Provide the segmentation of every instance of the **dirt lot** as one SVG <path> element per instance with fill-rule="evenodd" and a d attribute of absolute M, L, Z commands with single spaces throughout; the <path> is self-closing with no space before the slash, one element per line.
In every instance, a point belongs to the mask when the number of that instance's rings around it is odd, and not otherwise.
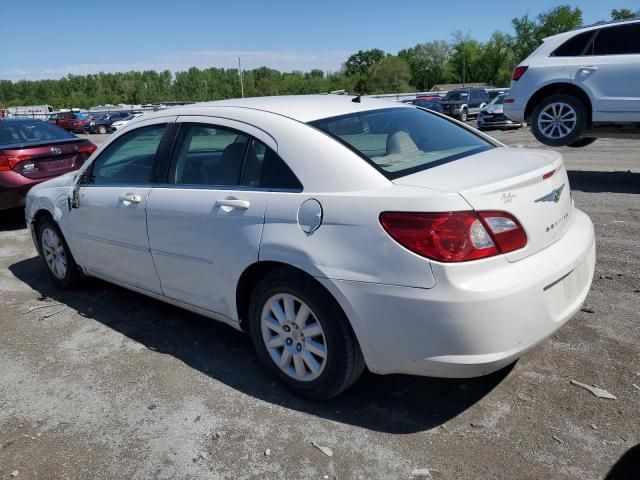
<path fill-rule="evenodd" d="M 584 309 L 564 328 L 510 368 L 484 378 L 463 381 L 367 374 L 345 394 L 325 404 L 306 403 L 284 392 L 258 364 L 249 337 L 217 323 L 99 281 L 90 281 L 79 291 L 67 292 L 54 288 L 37 256 L 19 212 L 0 214 L 0 479 L 17 470 L 19 479 L 200 479 L 288 478 L 389 479 L 603 479 L 615 463 L 630 468 L 630 478 L 640 478 L 640 388 L 640 345 L 640 141 L 600 140 L 585 149 L 563 149 L 577 206 L 590 215 L 596 227 L 598 255 L 595 280 Z M 527 130 L 516 132 L 495 132 L 495 136 L 510 145 L 539 146 Z M 619 399 L 601 399 L 570 383 L 571 379 L 605 388 Z M 327 457 L 310 442 L 330 447 L 334 456 Z"/>

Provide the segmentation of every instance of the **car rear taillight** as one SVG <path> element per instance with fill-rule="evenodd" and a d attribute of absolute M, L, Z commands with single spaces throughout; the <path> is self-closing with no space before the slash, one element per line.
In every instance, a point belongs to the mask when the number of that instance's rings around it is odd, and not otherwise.
<path fill-rule="evenodd" d="M 6 171 L 13 170 L 16 165 L 21 162 L 30 158 L 29 156 L 21 155 L 16 156 L 12 155 L 0 154 L 0 171 Z"/>
<path fill-rule="evenodd" d="M 78 151 L 80 153 L 85 153 L 89 155 L 90 155 L 97 150 L 97 146 L 95 144 L 89 143 L 90 144 L 86 144 L 79 146 Z"/>
<path fill-rule="evenodd" d="M 526 245 L 526 233 L 514 217 L 504 212 L 487 211 L 483 212 L 464 211 L 458 212 L 424 213 L 410 212 L 383 212 L 379 219 L 383 228 L 390 236 L 404 247 L 421 256 L 443 262 L 460 262 L 489 257 L 521 248 Z"/>
<path fill-rule="evenodd" d="M 529 66 L 518 66 L 513 70 L 512 75 L 512 80 L 517 81 L 518 81 L 527 70 Z"/>

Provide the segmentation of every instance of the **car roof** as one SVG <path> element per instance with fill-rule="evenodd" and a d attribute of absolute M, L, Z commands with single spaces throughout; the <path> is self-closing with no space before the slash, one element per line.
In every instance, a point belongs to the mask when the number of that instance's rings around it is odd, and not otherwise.
<path fill-rule="evenodd" d="M 576 35 L 584 32 L 591 31 L 603 28 L 618 26 L 627 24 L 640 23 L 640 18 L 637 19 L 618 21 L 607 22 L 589 25 L 581 27 L 565 32 L 544 38 L 543 41 L 546 42 L 550 40 L 562 40 L 567 39 Z"/>
<path fill-rule="evenodd" d="M 174 114 L 188 114 L 189 110 L 210 107 L 229 107 L 244 108 L 263 111 L 284 116 L 305 123 L 320 119 L 377 109 L 388 108 L 414 108 L 401 103 L 375 99 L 367 97 L 360 98 L 360 102 L 353 102 L 354 96 L 325 94 L 327 95 L 301 95 L 258 97 L 207 102 L 193 105 L 178 107 L 162 111 L 165 115 L 170 112 Z"/>

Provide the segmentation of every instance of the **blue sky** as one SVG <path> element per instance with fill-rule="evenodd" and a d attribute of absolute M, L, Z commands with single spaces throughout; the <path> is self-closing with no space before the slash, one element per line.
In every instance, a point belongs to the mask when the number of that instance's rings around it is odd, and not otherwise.
<path fill-rule="evenodd" d="M 104 2 L 89 0 L 0 0 L 0 79 L 21 79 L 58 78 L 67 74 L 83 74 L 107 71 L 154 69 L 184 70 L 191 66 L 235 67 L 239 55 L 246 69 L 265 65 L 282 70 L 308 70 L 314 67 L 333 71 L 338 70 L 349 54 L 360 49 L 379 48 L 392 53 L 415 44 L 438 39 L 449 40 L 456 29 L 468 32 L 475 38 L 485 41 L 494 30 L 510 31 L 510 19 L 528 13 L 533 16 L 563 2 L 559 0 L 539 0 L 532 2 L 501 0 L 443 2 L 439 1 L 337 1 L 331 0 L 315 1 L 247 0 L 239 1 L 171 0 L 111 0 Z M 611 8 L 640 8 L 639 1 L 618 0 L 614 2 L 590 0 L 572 4 L 583 9 L 585 24 L 608 18 Z"/>

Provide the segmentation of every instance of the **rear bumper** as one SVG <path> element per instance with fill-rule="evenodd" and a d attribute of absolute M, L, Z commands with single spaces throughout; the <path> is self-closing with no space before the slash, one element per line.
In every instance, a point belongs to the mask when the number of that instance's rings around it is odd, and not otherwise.
<path fill-rule="evenodd" d="M 23 176 L 13 171 L 0 171 L 0 210 L 24 206 L 26 196 L 31 187 L 48 179 L 48 178 L 34 180 Z"/>
<path fill-rule="evenodd" d="M 380 374 L 398 373 L 442 377 L 472 377 L 491 373 L 511 363 L 552 334 L 571 318 L 582 304 L 590 288 L 595 265 L 595 243 L 592 223 L 584 213 L 575 209 L 571 224 L 564 237 L 540 252 L 512 264 L 502 257 L 454 265 L 432 264 L 436 282 L 436 287 L 425 289 L 318 278 L 340 303 L 351 322 L 370 370 Z"/>
<path fill-rule="evenodd" d="M 503 103 L 503 112 L 505 116 L 514 121 L 521 123 L 526 121 L 525 117 L 526 101 L 529 99 L 525 99 L 521 96 L 519 97 L 513 96 L 515 97 L 506 96 L 510 99 L 513 99 L 513 103 Z"/>

